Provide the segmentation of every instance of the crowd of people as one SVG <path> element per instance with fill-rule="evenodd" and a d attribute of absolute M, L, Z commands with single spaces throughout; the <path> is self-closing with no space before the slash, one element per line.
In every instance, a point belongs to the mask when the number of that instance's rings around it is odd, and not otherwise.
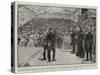
<path fill-rule="evenodd" d="M 26 40 L 27 38 L 28 37 L 29 39 L 34 41 L 34 44 L 32 44 L 36 46 L 34 47 L 41 47 L 43 42 L 42 40 L 45 33 L 46 31 L 47 33 L 48 29 L 50 29 L 52 26 L 55 30 L 56 28 L 57 37 L 58 35 L 57 40 L 58 41 L 57 44 L 58 48 L 61 48 L 61 46 L 60 44 L 62 44 L 63 39 L 62 41 L 64 35 L 68 35 L 69 34 L 68 30 L 69 30 L 68 26 L 69 22 L 67 20 L 61 19 L 46 19 L 48 20 L 44 19 L 34 19 L 29 23 L 27 24 L 22 27 L 19 27 L 19 31 L 18 29 L 19 33 L 19 37 L 18 38 L 20 41 L 20 37 Z M 28 36 L 29 34 L 31 36 Z"/>
<path fill-rule="evenodd" d="M 44 22 L 41 20 L 37 22 L 33 20 L 34 21 L 30 22 L 29 27 L 33 29 L 32 30 L 30 29 L 30 32 L 29 30 L 24 32 L 24 29 L 23 32 L 19 32 L 18 37 L 18 45 L 20 45 L 24 47 L 39 47 L 43 48 L 43 60 L 48 60 L 49 62 L 52 61 L 56 61 L 55 55 L 56 53 L 56 48 L 58 48 L 62 49 L 63 44 L 64 40 L 63 41 L 64 36 L 67 36 L 71 38 L 70 43 L 70 44 L 72 47 L 72 51 L 71 53 L 77 54 L 75 55 L 81 58 L 85 58 L 87 62 L 88 61 L 91 61 L 95 59 L 93 56 L 93 52 L 95 56 L 96 55 L 95 48 L 96 43 L 95 42 L 95 37 L 96 39 L 95 31 L 93 32 L 92 33 L 91 28 L 87 30 L 83 30 L 82 27 L 78 26 L 78 25 L 76 26 L 80 28 L 79 29 L 78 31 L 74 29 L 70 30 L 69 25 L 66 24 L 69 24 L 69 21 L 67 22 L 63 20 L 62 19 L 60 23 L 60 20 L 57 20 L 53 19 L 55 20 L 51 22 L 50 20 L 45 22 Z M 51 55 L 52 52 L 52 57 Z M 33 24 L 35 25 L 32 25 Z M 29 44 L 30 43 L 32 44 Z"/>

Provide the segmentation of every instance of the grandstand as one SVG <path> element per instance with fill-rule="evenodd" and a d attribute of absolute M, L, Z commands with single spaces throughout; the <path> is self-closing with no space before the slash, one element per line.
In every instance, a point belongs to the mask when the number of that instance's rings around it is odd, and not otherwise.
<path fill-rule="evenodd" d="M 27 35 L 25 34 L 35 35 L 37 33 L 43 34 L 44 32 L 45 31 L 51 27 L 54 27 L 52 28 L 56 29 L 57 32 L 62 34 L 64 36 L 69 37 L 70 40 L 70 33 L 73 29 L 77 31 L 79 31 L 80 27 L 82 29 L 88 30 L 90 26 L 92 31 L 95 30 L 95 25 L 96 25 L 94 21 L 95 21 L 96 17 L 95 19 L 96 15 L 94 14 L 96 14 L 95 10 L 91 9 L 87 9 L 75 8 L 70 8 L 54 7 L 50 7 L 46 6 L 48 7 L 40 6 L 27 6 L 19 5 L 18 10 L 19 14 L 18 12 L 18 34 L 21 35 L 19 34 L 23 34 Z"/>

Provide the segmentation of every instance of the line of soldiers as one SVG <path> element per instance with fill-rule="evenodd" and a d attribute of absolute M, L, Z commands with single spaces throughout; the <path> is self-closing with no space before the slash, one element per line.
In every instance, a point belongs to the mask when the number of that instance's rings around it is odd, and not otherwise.
<path fill-rule="evenodd" d="M 94 59 L 92 57 L 92 53 L 93 39 L 93 34 L 89 31 L 88 31 L 84 33 L 83 32 L 81 29 L 77 34 L 75 31 L 72 31 L 71 36 L 71 41 L 72 49 L 72 53 L 76 53 L 76 57 L 77 56 L 81 58 L 85 58 L 86 60 L 87 61 Z M 85 56 L 86 56 L 87 57 L 85 57 Z"/>

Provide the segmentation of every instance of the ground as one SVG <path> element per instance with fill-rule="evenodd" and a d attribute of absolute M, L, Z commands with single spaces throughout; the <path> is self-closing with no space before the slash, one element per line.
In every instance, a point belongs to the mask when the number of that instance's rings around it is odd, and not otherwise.
<path fill-rule="evenodd" d="M 24 48 L 26 47 L 17 47 L 19 48 L 18 53 L 18 66 L 41 66 L 46 65 L 44 66 L 51 65 L 62 65 L 77 64 L 92 63 L 91 61 L 86 62 L 88 61 L 84 61 L 84 59 L 78 57 L 74 54 L 71 53 L 71 49 L 61 50 L 63 49 L 56 49 L 56 61 L 49 62 L 46 60 L 47 61 L 40 60 L 42 57 L 43 52 L 43 48 L 28 47 Z"/>

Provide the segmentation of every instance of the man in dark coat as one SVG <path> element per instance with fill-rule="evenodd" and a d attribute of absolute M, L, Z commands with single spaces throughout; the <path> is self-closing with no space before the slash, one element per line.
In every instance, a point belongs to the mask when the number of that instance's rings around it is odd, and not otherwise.
<path fill-rule="evenodd" d="M 84 58 L 84 54 L 83 43 L 84 40 L 82 31 L 80 30 L 78 34 L 77 43 L 77 49 L 76 56 L 79 56 L 80 58 Z"/>
<path fill-rule="evenodd" d="M 46 38 L 48 46 L 48 49 L 47 52 L 48 50 L 47 54 L 49 63 L 51 60 L 51 52 L 53 52 L 52 57 L 52 61 L 56 61 L 55 56 L 55 44 L 56 40 L 55 42 L 56 38 L 56 35 L 51 27 L 49 30 L 49 33 L 48 33 Z"/>
<path fill-rule="evenodd" d="M 76 46 L 75 48 L 76 42 L 76 35 L 74 31 L 71 33 L 71 39 L 72 51 L 71 53 L 75 53 L 75 50 Z"/>
<path fill-rule="evenodd" d="M 93 60 L 92 59 L 92 50 L 93 38 L 93 34 L 91 32 L 87 32 L 85 38 L 85 45 L 86 57 L 86 61 L 88 61 L 89 59 L 88 55 L 90 55 L 90 60 Z"/>
<path fill-rule="evenodd" d="M 43 60 L 46 60 L 47 56 L 46 58 L 47 54 L 46 56 L 47 52 L 48 46 L 46 38 L 47 34 L 45 31 L 43 39 L 43 49 L 44 47 L 43 54 Z"/>

